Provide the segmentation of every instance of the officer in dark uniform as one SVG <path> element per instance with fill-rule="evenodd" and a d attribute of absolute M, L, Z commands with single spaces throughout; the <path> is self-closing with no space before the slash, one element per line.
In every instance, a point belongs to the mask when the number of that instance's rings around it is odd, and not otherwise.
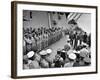
<path fill-rule="evenodd" d="M 87 33 L 85 32 L 83 36 L 83 39 L 85 40 L 83 40 L 85 44 L 87 41 Z"/>
<path fill-rule="evenodd" d="M 74 41 L 73 43 L 74 39 L 74 35 L 72 31 L 69 36 L 70 40 L 70 43 L 73 47 L 73 45 Z"/>
<path fill-rule="evenodd" d="M 61 51 L 61 56 L 65 62 L 66 55 L 66 51 L 64 50 Z"/>
<path fill-rule="evenodd" d="M 49 68 L 49 63 L 48 60 L 47 62 L 45 58 L 47 54 L 48 53 L 44 50 L 42 50 L 39 54 L 41 55 L 40 66 L 43 68 Z"/>
<path fill-rule="evenodd" d="M 78 36 L 76 31 L 74 39 L 75 40 L 74 45 L 74 49 L 76 49 L 78 42 Z"/>

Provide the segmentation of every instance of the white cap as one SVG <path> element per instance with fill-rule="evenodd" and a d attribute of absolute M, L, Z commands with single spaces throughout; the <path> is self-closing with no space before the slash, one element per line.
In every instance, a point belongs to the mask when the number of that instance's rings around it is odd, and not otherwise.
<path fill-rule="evenodd" d="M 34 56 L 34 51 L 31 51 L 27 53 L 28 58 L 32 58 L 30 57 Z"/>
<path fill-rule="evenodd" d="M 44 50 L 43 50 L 38 54 L 42 55 L 46 55 L 48 53 Z"/>
<path fill-rule="evenodd" d="M 47 49 L 46 51 L 48 54 L 52 53 L 52 50 L 51 49 Z"/>
<path fill-rule="evenodd" d="M 73 50 L 69 50 L 67 53 L 68 56 L 69 54 L 74 53 Z"/>
<path fill-rule="evenodd" d="M 60 51 L 63 52 L 67 52 L 64 50 Z"/>
<path fill-rule="evenodd" d="M 79 51 L 73 50 L 73 53 L 79 54 L 81 52 Z"/>
<path fill-rule="evenodd" d="M 68 41 L 70 41 L 69 37 L 67 40 Z"/>
<path fill-rule="evenodd" d="M 76 55 L 73 53 L 72 53 L 68 55 L 69 58 L 73 60 L 76 59 Z"/>
<path fill-rule="evenodd" d="M 73 53 L 77 53 L 77 51 L 75 50 L 73 50 Z"/>

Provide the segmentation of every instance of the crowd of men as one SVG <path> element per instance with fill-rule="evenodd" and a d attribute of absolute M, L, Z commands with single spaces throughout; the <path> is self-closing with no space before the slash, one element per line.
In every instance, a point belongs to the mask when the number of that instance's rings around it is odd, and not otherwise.
<path fill-rule="evenodd" d="M 91 65 L 91 52 L 89 47 L 87 46 L 84 47 L 79 50 L 72 49 L 71 45 L 69 44 L 71 43 L 64 45 L 64 48 L 62 49 L 58 49 L 56 54 L 55 55 L 54 59 L 52 58 L 51 57 L 52 53 L 53 55 L 52 49 L 45 49 L 39 52 L 29 51 L 31 52 L 28 52 L 25 56 L 24 54 L 23 60 L 24 64 L 23 65 L 23 69 L 33 69 L 48 68 L 54 68 L 69 67 L 74 67 L 87 66 Z"/>
<path fill-rule="evenodd" d="M 78 46 L 76 45 L 81 45 L 83 43 L 81 42 L 86 43 L 90 48 L 91 46 L 91 33 L 87 34 L 88 33 L 84 31 L 79 27 L 77 22 L 73 19 L 69 21 L 68 24 L 71 25 L 72 25 L 72 27 L 71 31 L 67 31 L 67 32 L 69 36 L 71 45 L 75 48 L 74 49 Z"/>
<path fill-rule="evenodd" d="M 70 44 L 72 45 L 75 50 L 79 44 L 81 47 L 82 43 L 83 43 L 87 44 L 90 48 L 91 44 L 91 34 L 87 35 L 87 33 L 82 31 L 78 32 L 76 31 L 72 31 L 74 32 L 70 32 L 69 36 L 70 40 Z"/>
<path fill-rule="evenodd" d="M 52 34 L 50 35 L 52 35 L 51 37 L 48 33 L 46 38 L 43 36 L 43 41 L 45 41 L 45 43 L 41 43 L 40 42 L 41 46 L 37 46 L 38 44 L 37 39 L 35 42 L 35 36 L 39 37 L 45 34 L 46 34 L 46 33 L 43 28 L 44 34 L 43 32 L 42 34 L 40 30 L 39 32 L 38 30 L 37 33 L 41 33 L 41 34 L 42 35 L 32 34 L 31 37 L 33 37 L 34 40 L 34 44 L 36 44 L 35 47 L 32 47 L 32 45 L 33 45 L 31 41 L 30 40 L 28 44 L 31 44 L 31 47 L 28 46 L 28 48 L 25 46 L 27 46 L 27 44 L 23 47 L 26 47 L 26 51 L 24 54 L 23 61 L 23 68 L 26 69 L 35 69 L 39 68 L 37 69 L 44 68 L 53 68 L 68 67 L 72 67 L 87 66 L 91 65 L 91 57 L 90 44 L 88 44 L 90 39 L 90 35 L 88 36 L 84 31 L 84 34 L 81 34 L 76 31 L 71 32 L 68 34 L 69 38 L 65 44 L 63 48 L 64 49 L 58 49 L 55 55 L 53 60 L 50 55 L 52 55 L 53 54 L 51 49 L 45 49 L 45 48 L 46 47 L 52 44 L 57 41 L 62 37 L 62 33 L 60 28 L 57 29 L 56 27 L 55 30 L 53 27 L 52 30 L 50 30 Z M 34 30 L 33 33 L 35 33 L 36 31 L 36 30 Z M 44 40 L 45 39 L 47 39 L 47 42 Z M 54 34 L 53 33 L 53 29 L 54 29 Z M 79 39 L 79 35 L 81 36 Z M 38 40 L 42 40 L 42 38 L 41 39 Z M 28 49 L 29 47 L 31 49 Z M 29 32 L 28 35 L 30 34 Z M 55 34 L 56 32 L 56 36 Z M 79 41 L 79 45 L 78 43 Z M 44 46 L 45 46 L 45 47 L 42 47 Z M 32 35 L 33 35 L 35 35 L 33 36 Z M 37 49 L 34 49 L 35 48 Z"/>
<path fill-rule="evenodd" d="M 25 54 L 26 54 L 30 51 L 38 52 L 44 49 L 54 43 L 62 38 L 62 29 L 61 28 L 57 28 L 51 27 L 53 28 L 46 28 L 42 27 L 40 28 L 36 28 L 32 29 L 32 28 L 23 29 L 23 35 L 24 33 L 23 40 L 23 47 L 24 51 L 23 49 L 24 53 Z"/>
<path fill-rule="evenodd" d="M 37 69 L 44 68 L 53 68 L 68 67 L 72 67 L 87 66 L 91 65 L 91 34 L 88 35 L 87 33 L 81 30 L 70 30 L 68 31 L 67 29 L 67 34 L 63 35 L 63 31 L 62 29 L 58 27 L 59 28 L 55 27 L 49 28 L 42 27 L 40 28 L 36 28 L 32 29 L 32 28 L 23 29 L 23 35 L 24 33 L 23 38 L 23 69 L 34 69 L 39 68 Z M 47 49 L 47 47 L 48 47 L 54 43 L 58 41 L 63 37 L 65 36 L 70 36 L 68 37 L 70 38 L 66 39 L 66 43 L 65 43 L 64 47 L 57 50 L 55 55 L 54 56 L 54 58 L 51 58 L 51 55 L 55 53 L 53 53 L 52 49 Z M 76 25 L 75 23 L 74 25 Z"/>

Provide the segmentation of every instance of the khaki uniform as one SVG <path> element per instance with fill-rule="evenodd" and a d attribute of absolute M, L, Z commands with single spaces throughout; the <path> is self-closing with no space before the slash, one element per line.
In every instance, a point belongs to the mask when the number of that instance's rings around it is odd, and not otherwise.
<path fill-rule="evenodd" d="M 35 53 L 34 57 L 35 55 L 35 61 L 36 59 L 39 63 L 41 59 L 41 56 L 39 54 Z"/>
<path fill-rule="evenodd" d="M 40 40 L 38 36 L 34 37 L 36 38 L 36 43 L 37 49 L 39 52 L 40 48 Z"/>
<path fill-rule="evenodd" d="M 69 63 L 65 63 L 64 66 L 65 67 L 73 67 L 74 62 L 67 62 Z"/>
<path fill-rule="evenodd" d="M 44 68 L 49 68 L 49 63 L 44 59 L 43 58 L 40 62 L 41 67 Z"/>
<path fill-rule="evenodd" d="M 84 48 L 80 50 L 80 56 L 82 57 L 86 57 L 89 53 L 89 51 L 85 48 Z"/>
<path fill-rule="evenodd" d="M 30 62 L 29 65 L 29 69 L 36 69 L 40 68 L 38 61 L 34 60 Z"/>
<path fill-rule="evenodd" d="M 26 42 L 26 51 L 28 52 L 32 50 L 32 40 L 28 38 L 24 38 L 24 39 Z"/>
<path fill-rule="evenodd" d="M 26 55 L 26 43 L 24 39 L 23 42 L 23 54 Z"/>
<path fill-rule="evenodd" d="M 34 51 L 38 50 L 36 48 L 36 42 L 34 38 L 32 36 L 32 50 Z"/>

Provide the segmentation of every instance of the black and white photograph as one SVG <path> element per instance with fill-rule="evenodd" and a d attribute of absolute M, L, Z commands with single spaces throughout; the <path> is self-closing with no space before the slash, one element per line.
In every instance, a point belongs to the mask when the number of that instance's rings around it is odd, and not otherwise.
<path fill-rule="evenodd" d="M 14 78 L 31 77 L 35 77 L 56 76 L 71 75 L 78 74 L 76 75 L 82 74 L 86 74 L 97 73 L 97 8 L 98 7 L 94 6 L 74 5 L 45 3 L 19 2 L 13 2 L 12 5 L 12 16 L 13 14 L 12 21 L 12 75 Z"/>
<path fill-rule="evenodd" d="M 39 11 L 23 10 L 23 69 L 32 69 L 51 68 L 61 68 L 66 67 L 64 68 L 71 67 L 76 67 L 87 66 L 91 66 L 91 14 L 87 13 L 68 12 L 55 12 Z"/>

